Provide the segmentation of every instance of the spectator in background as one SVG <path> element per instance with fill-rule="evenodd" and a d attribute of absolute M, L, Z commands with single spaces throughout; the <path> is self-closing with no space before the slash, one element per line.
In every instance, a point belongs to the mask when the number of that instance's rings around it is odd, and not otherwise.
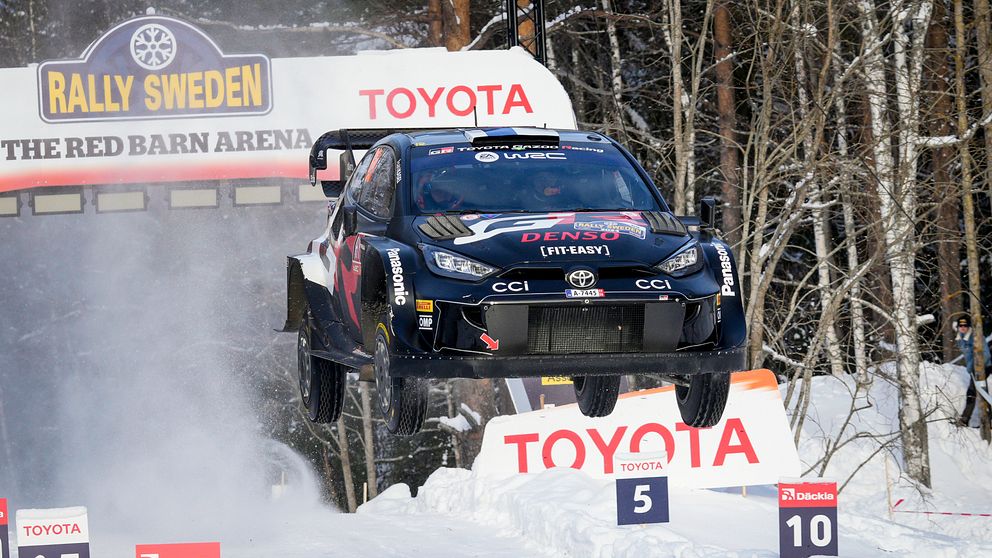
<path fill-rule="evenodd" d="M 970 315 L 965 314 L 957 320 L 957 333 L 956 342 L 964 357 L 969 375 L 969 386 L 966 397 L 966 404 L 961 416 L 957 422 L 958 426 L 965 426 L 969 425 L 975 404 L 977 392 L 975 384 L 977 377 L 975 373 L 974 343 L 975 343 Z M 992 356 L 987 342 L 981 340 L 984 351 L 984 357 L 985 377 L 992 375 Z"/>

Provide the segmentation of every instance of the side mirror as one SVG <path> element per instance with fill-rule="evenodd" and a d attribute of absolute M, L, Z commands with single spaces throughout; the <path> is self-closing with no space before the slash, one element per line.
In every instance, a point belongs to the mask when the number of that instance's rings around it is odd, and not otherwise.
<path fill-rule="evenodd" d="M 357 229 L 357 211 L 354 205 L 347 204 L 341 207 L 342 215 L 342 225 L 344 237 L 348 237 L 354 235 Z"/>
<path fill-rule="evenodd" d="M 700 200 L 699 215 L 701 229 L 713 230 L 715 229 L 716 217 L 716 202 L 714 198 L 707 197 Z"/>

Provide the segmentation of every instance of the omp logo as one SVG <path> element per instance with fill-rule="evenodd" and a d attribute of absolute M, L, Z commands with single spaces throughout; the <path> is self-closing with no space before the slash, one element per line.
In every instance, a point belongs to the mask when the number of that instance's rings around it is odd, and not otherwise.
<path fill-rule="evenodd" d="M 213 41 L 199 29 L 183 21 L 161 16 L 147 16 L 133 19 L 116 26 L 94 42 L 79 59 L 47 61 L 39 65 L 37 72 L 40 116 L 47 122 L 166 118 L 208 115 L 238 115 L 267 113 L 272 106 L 270 61 L 263 54 L 225 55 Z"/>

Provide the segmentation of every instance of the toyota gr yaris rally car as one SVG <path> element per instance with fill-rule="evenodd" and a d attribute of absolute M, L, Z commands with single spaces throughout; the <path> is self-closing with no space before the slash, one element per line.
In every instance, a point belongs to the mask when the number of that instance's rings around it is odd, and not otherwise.
<path fill-rule="evenodd" d="M 656 374 L 674 382 L 682 419 L 691 426 L 708 427 L 720 420 L 728 396 L 730 373 L 744 367 L 745 327 L 736 265 L 729 247 L 713 233 L 713 200 L 701 203 L 701 217 L 675 217 L 645 171 L 624 148 L 608 137 L 590 132 L 507 128 L 406 132 L 339 130 L 322 135 L 311 150 L 311 181 L 316 183 L 316 171 L 327 167 L 327 149 L 342 150 L 342 181 L 321 183 L 329 195 L 338 195 L 322 235 L 310 242 L 306 253 L 288 258 L 288 315 L 285 330 L 298 331 L 298 364 L 301 395 L 311 421 L 335 421 L 343 406 L 347 371 L 358 369 L 360 380 L 376 381 L 378 405 L 391 432 L 410 435 L 420 429 L 427 409 L 428 381 L 433 378 L 494 378 L 559 375 L 572 376 L 579 407 L 586 416 L 608 416 L 616 402 L 621 374 Z M 352 154 L 354 149 L 368 149 L 356 167 Z"/>

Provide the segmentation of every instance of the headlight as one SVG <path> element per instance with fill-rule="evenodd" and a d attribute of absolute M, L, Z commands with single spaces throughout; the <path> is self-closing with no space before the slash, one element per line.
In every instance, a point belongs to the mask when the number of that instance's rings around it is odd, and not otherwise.
<path fill-rule="evenodd" d="M 475 281 L 482 279 L 498 271 L 496 268 L 457 254 L 438 249 L 432 246 L 420 244 L 420 247 L 424 255 L 428 268 L 437 275 L 457 279 Z"/>
<path fill-rule="evenodd" d="M 674 277 L 679 277 L 691 274 L 701 269 L 703 262 L 701 251 L 698 243 L 694 243 L 687 248 L 684 249 L 657 266 L 660 271 Z"/>

